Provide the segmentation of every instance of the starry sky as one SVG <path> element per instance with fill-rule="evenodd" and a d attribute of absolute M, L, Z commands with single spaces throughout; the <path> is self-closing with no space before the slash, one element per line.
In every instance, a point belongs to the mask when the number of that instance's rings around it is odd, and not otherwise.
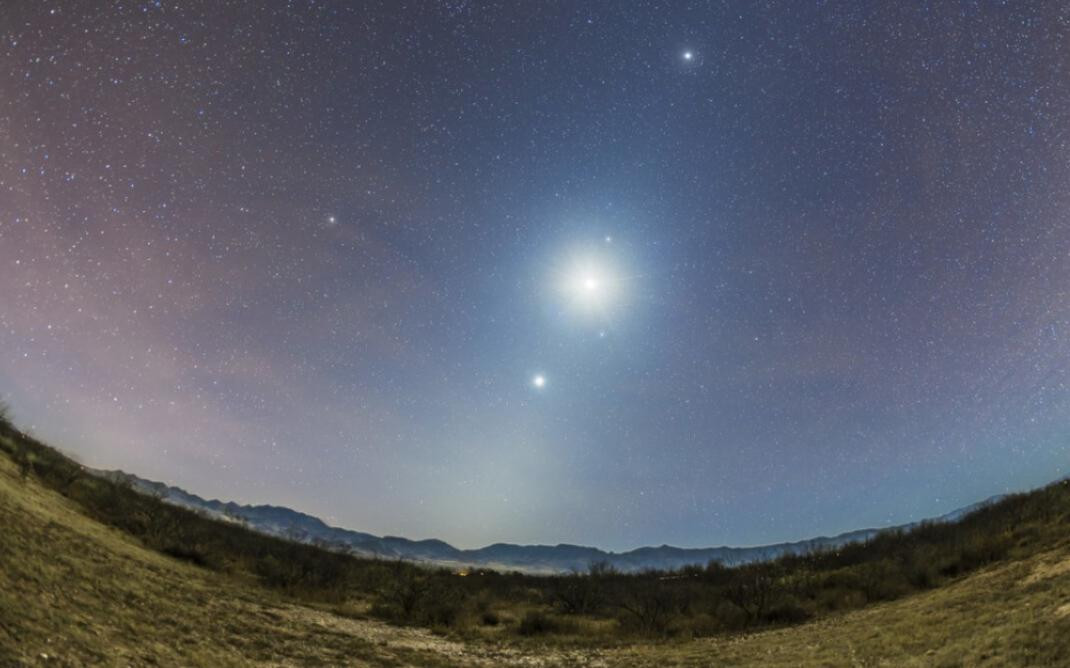
<path fill-rule="evenodd" d="M 90 465 L 127 470 L 210 497 L 287 505 L 345 527 L 474 547 L 497 541 L 587 544 L 612 549 L 667 543 L 683 546 L 766 543 L 917 520 L 999 493 L 1040 485 L 1068 473 L 1070 449 L 1070 8 L 1064 3 L 647 1 L 89 2 L 9 0 L 0 15 L 0 390 L 19 424 Z"/>

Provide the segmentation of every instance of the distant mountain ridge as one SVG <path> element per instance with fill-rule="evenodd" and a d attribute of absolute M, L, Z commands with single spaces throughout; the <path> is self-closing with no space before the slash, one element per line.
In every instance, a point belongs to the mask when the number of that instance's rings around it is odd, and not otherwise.
<path fill-rule="evenodd" d="M 315 544 L 365 557 L 407 560 L 454 568 L 470 567 L 520 571 L 530 573 L 561 573 L 586 570 L 591 563 L 603 561 L 624 572 L 633 572 L 647 569 L 672 570 L 691 565 L 704 565 L 714 560 L 728 566 L 774 559 L 787 554 L 804 554 L 865 541 L 884 531 L 903 530 L 918 526 L 919 522 L 878 529 L 861 529 L 829 537 L 751 547 L 680 548 L 671 546 L 643 547 L 625 552 L 611 552 L 596 548 L 566 544 L 551 545 L 522 545 L 498 543 L 477 549 L 463 550 L 437 539 L 415 540 L 391 536 L 381 537 L 362 532 L 329 526 L 320 519 L 285 507 L 265 505 L 248 505 L 204 499 L 185 490 L 123 472 L 93 470 L 99 476 L 127 484 L 142 492 L 220 520 L 239 523 L 259 532 L 300 542 Z M 997 495 L 925 522 L 954 522 L 972 512 L 1002 499 L 1004 495 Z"/>

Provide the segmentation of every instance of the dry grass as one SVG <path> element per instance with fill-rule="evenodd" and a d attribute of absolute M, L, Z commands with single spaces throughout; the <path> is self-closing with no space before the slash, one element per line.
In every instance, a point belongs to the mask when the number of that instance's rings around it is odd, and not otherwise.
<path fill-rule="evenodd" d="M 492 639 L 496 634 L 469 641 L 441 637 L 424 630 L 394 627 L 359 617 L 363 602 L 351 602 L 352 615 L 298 604 L 246 580 L 198 568 L 146 549 L 127 535 L 86 518 L 70 501 L 30 480 L 20 480 L 10 459 L 0 456 L 0 665 L 111 666 L 321 666 L 587 665 L 592 666 L 989 666 L 1070 665 L 1070 549 L 1067 542 L 1032 559 L 991 567 L 940 589 L 810 624 L 735 637 L 634 645 L 621 648 L 578 647 L 576 641 L 521 642 Z"/>
<path fill-rule="evenodd" d="M 0 665 L 103 666 L 155 665 L 172 666 L 305 666 L 328 665 L 408 666 L 499 665 L 524 661 L 517 652 L 488 646 L 468 646 L 419 629 L 397 628 L 376 621 L 352 619 L 290 602 L 256 585 L 185 564 L 144 548 L 125 535 L 85 518 L 71 502 L 31 481 L 21 481 L 7 457 L 0 457 L 0 526 L 4 527 L 0 550 Z M 561 654 L 553 659 L 567 662 L 569 658 Z"/>
<path fill-rule="evenodd" d="M 1053 572 L 1045 563 L 1064 563 L 1069 554 L 1065 547 L 1039 559 L 993 567 L 938 590 L 789 629 L 768 631 L 726 640 L 701 640 L 672 647 L 638 648 L 620 653 L 621 664 L 640 666 L 890 666 L 1070 666 L 1070 618 L 1059 612 L 1070 603 L 1070 571 Z M 1032 576 L 1039 569 L 1051 575 L 1040 580 Z"/>

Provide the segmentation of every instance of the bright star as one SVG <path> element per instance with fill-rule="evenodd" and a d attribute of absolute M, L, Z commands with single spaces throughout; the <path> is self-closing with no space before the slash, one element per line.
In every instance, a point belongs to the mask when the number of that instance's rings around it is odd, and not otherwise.
<path fill-rule="evenodd" d="M 333 215 L 329 215 L 327 218 L 327 222 L 332 225 L 336 223 L 336 217 Z"/>
<path fill-rule="evenodd" d="M 694 54 L 692 51 L 688 50 L 683 53 L 682 56 L 685 61 L 689 61 L 693 60 L 694 56 Z"/>
<path fill-rule="evenodd" d="M 540 389 L 544 387 L 546 383 L 546 378 L 541 374 L 539 374 L 534 376 L 532 380 L 532 384 L 535 388 Z"/>

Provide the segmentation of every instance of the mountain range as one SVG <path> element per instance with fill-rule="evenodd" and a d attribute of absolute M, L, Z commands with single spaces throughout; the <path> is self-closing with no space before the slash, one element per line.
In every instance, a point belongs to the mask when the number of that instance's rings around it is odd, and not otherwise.
<path fill-rule="evenodd" d="M 438 539 L 414 540 L 392 536 L 381 536 L 330 526 L 318 518 L 289 508 L 269 505 L 248 505 L 205 499 L 182 489 L 120 471 L 97 471 L 97 475 L 126 484 L 139 491 L 216 519 L 240 524 L 261 533 L 350 553 L 363 557 L 420 562 L 448 568 L 477 568 L 547 574 L 585 571 L 594 562 L 605 562 L 624 573 L 649 569 L 670 570 L 717 561 L 727 566 L 774 559 L 787 554 L 805 554 L 868 540 L 883 531 L 907 530 L 921 523 L 917 522 L 889 527 L 860 529 L 833 536 L 751 547 L 680 548 L 671 546 L 643 547 L 624 552 L 614 552 L 578 545 L 523 545 L 498 543 L 477 549 L 458 549 Z M 953 522 L 978 509 L 1004 498 L 1000 494 L 925 522 Z"/>

